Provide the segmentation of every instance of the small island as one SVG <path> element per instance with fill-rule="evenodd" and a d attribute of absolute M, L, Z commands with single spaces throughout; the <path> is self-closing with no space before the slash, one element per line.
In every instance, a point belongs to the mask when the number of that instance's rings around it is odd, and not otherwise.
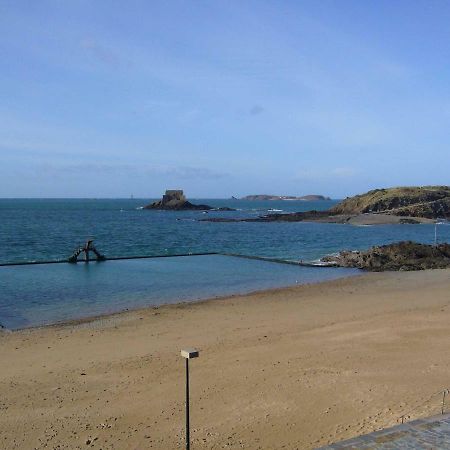
<path fill-rule="evenodd" d="M 276 200 L 299 201 L 320 201 L 331 200 L 330 197 L 326 197 L 321 195 L 307 195 L 298 197 L 296 196 L 282 196 L 262 194 L 256 195 L 248 195 L 241 198 L 242 200 L 257 201 L 271 201 Z"/>
<path fill-rule="evenodd" d="M 144 206 L 144 209 L 165 210 L 201 210 L 205 211 L 214 209 L 212 206 L 206 205 L 201 205 L 194 204 L 188 201 L 183 192 L 183 190 L 166 190 L 165 195 L 163 195 L 162 199 L 154 202 L 148 205 Z"/>
<path fill-rule="evenodd" d="M 184 211 L 188 210 L 209 211 L 236 211 L 232 208 L 224 207 L 215 208 L 211 206 L 202 204 L 194 204 L 188 201 L 183 192 L 183 190 L 166 190 L 166 191 L 161 200 L 156 201 L 150 204 L 143 207 L 143 209 L 158 210 Z"/>

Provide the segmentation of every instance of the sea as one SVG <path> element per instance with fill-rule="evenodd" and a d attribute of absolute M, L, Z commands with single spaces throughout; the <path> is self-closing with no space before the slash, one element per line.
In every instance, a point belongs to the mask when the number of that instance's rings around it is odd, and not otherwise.
<path fill-rule="evenodd" d="M 222 255 L 192 256 L 135 260 L 106 261 L 101 263 L 51 264 L 0 267 L 0 325 L 8 330 L 43 325 L 142 307 L 252 292 L 258 290 L 327 280 L 356 274 L 354 269 L 313 268 L 223 256 L 229 254 L 275 258 L 288 261 L 317 262 L 321 257 L 343 250 L 356 250 L 403 240 L 412 240 L 425 243 L 450 242 L 450 226 L 433 224 L 358 226 L 337 224 L 272 222 L 208 222 L 201 219 L 218 217 L 235 218 L 252 218 L 267 214 L 326 209 L 336 204 L 337 200 L 311 202 L 301 201 L 254 201 L 227 199 L 190 199 L 194 203 L 206 204 L 216 207 L 231 207 L 236 211 L 159 211 L 142 209 L 153 199 L 0 199 L 0 264 L 65 260 L 88 239 L 93 239 L 97 249 L 107 257 L 167 256 L 214 252 Z"/>

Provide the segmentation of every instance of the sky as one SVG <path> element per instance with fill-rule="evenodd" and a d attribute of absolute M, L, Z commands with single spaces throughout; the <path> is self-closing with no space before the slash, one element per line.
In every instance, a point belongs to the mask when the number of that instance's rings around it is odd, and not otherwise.
<path fill-rule="evenodd" d="M 159 197 L 167 189 L 183 189 L 189 198 L 222 198 L 262 193 L 284 195 L 322 194 L 339 199 L 375 188 L 404 185 L 450 184 L 450 2 L 431 0 L 338 0 L 285 1 L 247 0 L 182 1 L 0 0 L 0 197 Z"/>

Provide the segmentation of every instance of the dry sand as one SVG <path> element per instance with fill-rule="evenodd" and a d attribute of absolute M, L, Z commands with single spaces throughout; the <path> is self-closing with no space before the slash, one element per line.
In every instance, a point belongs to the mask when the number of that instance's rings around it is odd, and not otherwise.
<path fill-rule="evenodd" d="M 212 301 L 131 312 L 83 323 L 0 334 L 0 448 L 134 449 L 169 449 L 183 447 L 184 419 L 184 362 L 179 355 L 180 348 L 193 345 L 201 350 L 200 357 L 191 363 L 192 449 L 244 448 L 249 449 L 307 449 L 398 423 L 399 416 L 414 409 L 413 417 L 437 413 L 440 409 L 440 396 L 432 394 L 450 386 L 450 269 L 422 272 L 370 274 L 321 284 L 282 289 Z"/>

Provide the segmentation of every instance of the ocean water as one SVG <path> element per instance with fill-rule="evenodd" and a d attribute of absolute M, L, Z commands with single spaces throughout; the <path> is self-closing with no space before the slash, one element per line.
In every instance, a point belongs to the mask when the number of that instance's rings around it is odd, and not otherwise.
<path fill-rule="evenodd" d="M 201 222 L 197 220 L 207 217 L 256 217 L 274 209 L 286 212 L 327 209 L 337 201 L 308 202 L 290 201 L 254 201 L 211 199 L 198 199 L 193 201 L 209 204 L 216 207 L 229 206 L 240 210 L 233 212 L 211 212 L 207 214 L 197 211 L 174 212 L 170 211 L 155 211 L 138 209 L 150 201 L 141 199 L 98 200 L 58 199 L 52 200 L 0 199 L 0 262 L 11 262 L 65 259 L 89 237 L 94 238 L 96 247 L 107 256 L 164 255 L 205 252 L 234 253 L 297 260 L 312 261 L 325 255 L 345 249 L 365 249 L 371 246 L 409 239 L 426 243 L 434 242 L 435 225 L 389 225 L 365 227 L 358 227 L 347 225 L 307 223 L 223 223 Z M 450 226 L 438 226 L 438 240 L 450 242 Z"/>
<path fill-rule="evenodd" d="M 3 199 L 0 203 L 0 263 L 65 259 L 88 238 L 93 238 L 98 249 L 107 257 L 151 255 L 171 255 L 207 252 L 228 253 L 279 258 L 289 260 L 313 261 L 325 255 L 345 249 L 364 249 L 370 246 L 405 240 L 433 243 L 435 238 L 435 225 L 392 225 L 356 227 L 349 225 L 306 223 L 216 223 L 198 221 L 206 217 L 254 217 L 271 212 L 288 212 L 326 209 L 337 202 L 259 201 L 255 202 L 217 199 L 198 199 L 194 201 L 218 207 L 229 206 L 239 210 L 231 212 L 212 211 L 207 214 L 197 211 L 174 212 L 144 210 L 140 208 L 151 200 L 133 199 L 106 200 L 60 199 L 49 200 Z M 193 257 L 160 258 L 152 260 L 130 260 L 74 265 L 64 264 L 0 267 L 0 324 L 8 328 L 18 328 L 45 324 L 144 306 L 206 298 L 301 283 L 319 281 L 355 273 L 351 270 L 331 268 L 310 268 L 220 256 Z M 440 225 L 437 230 L 438 241 L 450 241 L 450 226 Z"/>
<path fill-rule="evenodd" d="M 0 324 L 9 329 L 37 326 L 68 320 L 110 313 L 128 309 L 202 299 L 311 282 L 329 280 L 358 273 L 353 269 L 313 268 L 218 255 L 94 262 L 87 264 L 52 264 L 0 267 Z"/>

